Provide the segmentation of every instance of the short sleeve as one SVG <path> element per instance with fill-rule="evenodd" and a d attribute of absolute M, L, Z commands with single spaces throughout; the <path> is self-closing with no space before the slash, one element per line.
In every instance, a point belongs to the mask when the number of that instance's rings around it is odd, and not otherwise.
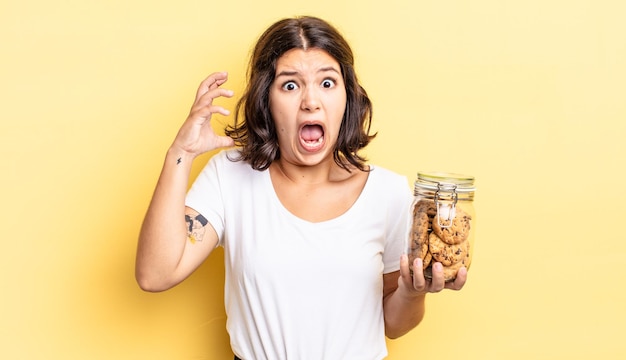
<path fill-rule="evenodd" d="M 207 219 L 218 235 L 220 246 L 222 242 L 224 231 L 224 204 L 221 183 L 225 180 L 220 177 L 225 172 L 220 170 L 225 158 L 225 153 L 221 152 L 212 157 L 200 173 L 193 183 L 186 196 L 185 205 L 194 209 Z"/>
<path fill-rule="evenodd" d="M 386 240 L 383 257 L 384 268 L 382 272 L 387 273 L 396 271 L 400 269 L 400 257 L 406 250 L 410 224 L 410 209 L 413 198 L 406 177 L 398 176 L 393 181 L 387 184 L 386 189 L 389 193 L 389 200 L 386 225 Z"/>

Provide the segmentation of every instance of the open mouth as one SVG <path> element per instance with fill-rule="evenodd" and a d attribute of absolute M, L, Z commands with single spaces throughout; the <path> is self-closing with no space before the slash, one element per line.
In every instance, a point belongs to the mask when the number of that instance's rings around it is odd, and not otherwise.
<path fill-rule="evenodd" d="M 300 132 L 300 136 L 302 144 L 307 150 L 312 151 L 318 150 L 323 145 L 324 139 L 324 130 L 322 126 L 314 124 L 309 124 L 303 126 Z"/>

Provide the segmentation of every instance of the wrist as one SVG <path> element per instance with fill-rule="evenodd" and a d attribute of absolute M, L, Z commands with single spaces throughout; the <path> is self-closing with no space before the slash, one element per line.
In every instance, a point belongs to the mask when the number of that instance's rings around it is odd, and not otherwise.
<path fill-rule="evenodd" d="M 177 147 L 173 145 L 168 149 L 166 155 L 166 163 L 172 163 L 175 165 L 190 165 L 193 161 L 197 155 L 192 154 Z"/>

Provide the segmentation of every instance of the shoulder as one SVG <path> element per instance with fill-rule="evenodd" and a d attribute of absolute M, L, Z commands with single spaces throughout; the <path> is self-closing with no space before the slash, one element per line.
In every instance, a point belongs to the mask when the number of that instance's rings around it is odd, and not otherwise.
<path fill-rule="evenodd" d="M 407 177 L 383 167 L 370 165 L 370 171 L 366 186 L 367 189 L 366 193 L 368 197 L 373 198 L 380 204 L 386 203 L 395 207 L 396 206 L 401 203 L 403 204 L 412 201 L 412 192 Z"/>
<path fill-rule="evenodd" d="M 248 162 L 241 160 L 241 155 L 239 149 L 235 148 L 230 148 L 221 150 L 212 156 L 209 160 L 207 164 L 208 167 L 212 167 L 218 169 L 227 169 L 230 171 L 241 171 L 252 170 L 252 168 Z"/>
<path fill-rule="evenodd" d="M 398 186 L 403 189 L 409 186 L 407 177 L 403 175 L 383 167 L 374 165 L 370 165 L 370 172 L 369 176 L 371 181 L 376 184 L 379 184 L 385 186 Z"/>
<path fill-rule="evenodd" d="M 235 148 L 224 149 L 220 150 L 210 158 L 209 162 L 211 162 L 222 165 L 227 165 L 233 163 L 248 164 L 245 162 L 240 160 L 240 153 L 239 149 Z"/>
<path fill-rule="evenodd" d="M 204 165 L 196 181 L 204 179 L 208 181 L 223 183 L 224 181 L 229 182 L 235 179 L 246 178 L 252 176 L 251 174 L 255 172 L 250 165 L 250 164 L 245 161 L 240 160 L 240 155 L 237 148 L 231 148 L 229 149 L 223 149 L 212 155 Z"/>

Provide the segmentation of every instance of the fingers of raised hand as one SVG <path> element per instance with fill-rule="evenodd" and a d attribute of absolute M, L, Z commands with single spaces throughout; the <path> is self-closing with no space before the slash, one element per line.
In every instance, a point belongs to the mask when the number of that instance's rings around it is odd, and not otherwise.
<path fill-rule="evenodd" d="M 229 98 L 233 96 L 234 92 L 228 89 L 217 88 L 204 93 L 204 94 L 197 98 L 192 108 L 192 111 L 196 110 L 200 108 L 213 107 L 213 100 L 219 97 L 225 97 Z M 214 106 L 214 112 L 224 113 L 226 110 L 218 106 Z"/>
<path fill-rule="evenodd" d="M 213 104 L 213 100 L 218 97 L 232 97 L 234 93 L 232 90 L 217 88 L 205 93 L 198 98 L 193 105 L 190 114 L 190 118 L 203 118 L 202 123 L 206 120 L 210 119 L 211 115 L 217 113 L 226 116 L 230 115 L 230 111 L 227 109 L 221 106 Z"/>
<path fill-rule="evenodd" d="M 194 107 L 190 114 L 190 118 L 196 118 L 198 117 L 208 119 L 210 118 L 212 114 L 218 113 L 224 116 L 228 116 L 231 112 L 229 110 L 221 106 L 215 105 L 210 105 L 206 104 L 208 105 Z M 201 121 L 204 122 L 204 120 Z"/>
<path fill-rule="evenodd" d="M 196 101 L 205 94 L 210 91 L 218 88 L 228 80 L 228 72 L 217 72 L 208 76 L 207 78 L 203 80 L 198 88 L 196 95 Z"/>

